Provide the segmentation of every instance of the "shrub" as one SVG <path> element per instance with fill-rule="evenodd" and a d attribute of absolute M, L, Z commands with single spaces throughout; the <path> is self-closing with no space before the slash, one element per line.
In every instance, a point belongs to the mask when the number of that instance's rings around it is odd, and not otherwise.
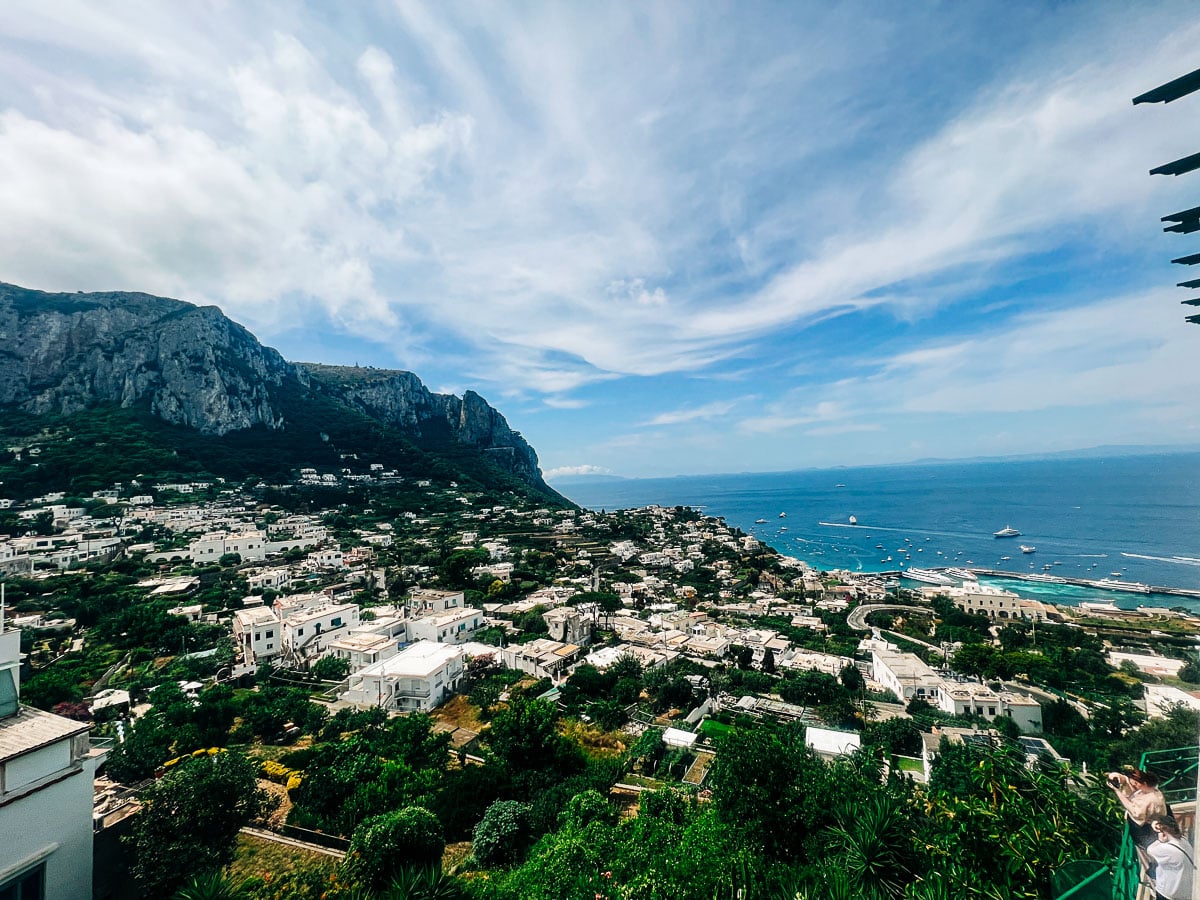
<path fill-rule="evenodd" d="M 530 806 L 519 801 L 497 800 L 488 807 L 473 833 L 473 849 L 476 860 L 483 866 L 501 865 L 517 861 L 524 851 L 531 836 L 529 818 Z"/>
<path fill-rule="evenodd" d="M 343 867 L 348 877 L 371 889 L 380 890 L 409 867 L 439 865 L 445 846 L 442 825 L 432 813 L 422 807 L 412 806 L 364 820 L 354 831 Z"/>

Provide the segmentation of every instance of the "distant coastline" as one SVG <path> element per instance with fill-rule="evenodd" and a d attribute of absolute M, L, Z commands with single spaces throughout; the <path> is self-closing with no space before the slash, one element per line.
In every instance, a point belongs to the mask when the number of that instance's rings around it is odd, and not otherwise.
<path fill-rule="evenodd" d="M 1059 451 L 996 456 L 981 456 L 958 458 L 927 457 L 901 462 L 859 464 L 748 472 L 686 473 L 667 475 L 571 474 L 555 476 L 552 471 L 544 476 L 547 482 L 565 487 L 610 482 L 718 477 L 738 477 L 760 475 L 784 475 L 817 472 L 834 472 L 902 467 L 980 464 L 1061 460 L 1118 459 L 1133 457 L 1200 454 L 1200 444 L 1181 445 L 1107 445 Z"/>
<path fill-rule="evenodd" d="M 820 568 L 868 573 L 895 570 L 901 566 L 963 566 L 1022 573 L 1045 573 L 1095 581 L 1108 578 L 1176 588 L 1200 589 L 1200 451 L 1172 451 L 1093 457 L 1065 457 L 802 470 L 792 472 L 591 481 L 560 488 L 576 503 L 596 509 L 686 505 L 723 519 L 780 552 Z M 994 539 L 995 531 L 1011 523 L 1023 533 L 1015 542 Z M 1088 599 L 1139 597 L 1096 589 Z M 1172 598 L 1171 604 L 1200 609 L 1200 603 Z M 1020 542 L 1035 550 L 1023 555 Z M 850 515 L 860 524 L 849 528 Z"/>

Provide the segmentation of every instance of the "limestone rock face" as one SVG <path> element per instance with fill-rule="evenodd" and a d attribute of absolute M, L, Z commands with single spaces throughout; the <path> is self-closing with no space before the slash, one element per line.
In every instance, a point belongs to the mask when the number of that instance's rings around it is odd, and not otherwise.
<path fill-rule="evenodd" d="M 549 491 L 541 477 L 535 452 L 480 395 L 468 390 L 463 397 L 431 393 L 416 375 L 408 372 L 289 363 L 217 309 L 138 293 L 52 294 L 0 283 L 0 406 L 14 406 L 34 415 L 75 413 L 106 402 L 128 407 L 144 404 L 162 420 L 217 436 L 257 426 L 278 429 L 286 426 L 279 395 L 285 387 L 302 400 L 317 388 L 351 409 L 405 431 L 423 443 L 452 442 L 480 450 L 501 467 L 535 487 Z"/>
<path fill-rule="evenodd" d="M 152 411 L 165 421 L 218 435 L 260 424 L 274 429 L 282 423 L 271 402 L 271 391 L 286 379 L 300 379 L 301 373 L 273 350 L 262 346 L 251 334 L 215 309 L 141 294 L 47 294 L 0 284 L 0 404 L 14 404 L 30 414 L 71 414 L 107 401 L 129 407 L 148 400 Z"/>
<path fill-rule="evenodd" d="M 431 440 L 446 439 L 484 451 L 501 468 L 538 487 L 544 487 L 535 451 L 518 432 L 512 430 L 504 417 L 478 394 L 468 390 L 462 396 L 431 393 L 417 376 L 410 372 L 301 364 L 313 380 L 319 381 L 346 405 L 375 419 L 401 427 L 419 439 Z"/>

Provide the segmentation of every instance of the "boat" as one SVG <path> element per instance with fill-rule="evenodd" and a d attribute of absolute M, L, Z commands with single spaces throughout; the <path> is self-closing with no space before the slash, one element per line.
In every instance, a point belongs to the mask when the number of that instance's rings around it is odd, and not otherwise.
<path fill-rule="evenodd" d="M 1031 573 L 1025 576 L 1023 580 L 1047 583 L 1064 584 L 1068 582 L 1065 578 L 1045 573 Z"/>
<path fill-rule="evenodd" d="M 905 578 L 916 581 L 933 585 L 942 586 L 954 586 L 954 579 L 936 571 L 910 567 L 904 574 Z"/>
<path fill-rule="evenodd" d="M 969 570 L 958 568 L 947 568 L 943 570 L 945 575 L 967 581 L 977 581 L 977 575 Z"/>
<path fill-rule="evenodd" d="M 1008 561 L 1012 558 L 1008 556 L 1003 556 L 999 559 L 1002 561 Z"/>
<path fill-rule="evenodd" d="M 883 549 L 884 547 L 885 546 L 881 544 L 877 544 L 876 547 L 876 549 Z"/>
<path fill-rule="evenodd" d="M 1020 549 L 1023 554 L 1031 554 L 1036 552 L 1036 547 L 1027 545 L 1020 545 Z"/>
<path fill-rule="evenodd" d="M 764 518 L 760 518 L 755 520 L 756 525 L 757 524 L 761 524 L 766 523 L 767 519 L 766 521 Z"/>
<path fill-rule="evenodd" d="M 785 518 L 787 517 L 787 513 L 785 512 L 780 512 L 778 516 L 778 518 Z"/>
<path fill-rule="evenodd" d="M 850 515 L 848 521 L 851 526 L 857 525 L 857 519 L 855 515 Z"/>
<path fill-rule="evenodd" d="M 1095 586 L 1106 589 L 1113 590 L 1133 592 L 1147 594 L 1151 593 L 1150 587 L 1144 584 L 1135 582 L 1123 582 L 1108 578 L 1095 582 Z"/>
<path fill-rule="evenodd" d="M 994 533 L 994 538 L 1007 538 L 1019 536 L 1020 531 L 1010 526 L 1006 525 L 1006 527 Z"/>

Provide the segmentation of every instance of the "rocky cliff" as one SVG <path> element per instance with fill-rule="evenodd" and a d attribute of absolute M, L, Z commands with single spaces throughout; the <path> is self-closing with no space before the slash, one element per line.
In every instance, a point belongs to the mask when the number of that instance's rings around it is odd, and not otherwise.
<path fill-rule="evenodd" d="M 544 487 L 535 451 L 518 433 L 513 431 L 503 416 L 476 393 L 468 390 L 463 397 L 431 393 L 415 374 L 405 371 L 339 367 L 302 363 L 298 366 L 309 376 L 312 382 L 323 386 L 342 403 L 376 420 L 401 427 L 420 441 L 428 444 L 449 440 L 484 452 L 503 469 L 517 475 L 529 483 Z"/>
<path fill-rule="evenodd" d="M 463 398 L 431 393 L 413 373 L 290 363 L 215 308 L 137 293 L 50 294 L 0 283 L 0 404 L 34 415 L 69 415 L 103 404 L 147 408 L 160 420 L 220 437 L 260 426 L 275 432 L 289 429 L 288 411 L 320 394 L 332 416 L 341 407 L 396 428 L 422 446 L 456 445 L 476 451 L 539 491 L 549 491 L 541 477 L 535 452 L 482 397 L 468 390 Z"/>
<path fill-rule="evenodd" d="M 49 294 L 0 283 L 0 405 L 14 405 L 34 415 L 74 413 L 106 401 L 127 407 L 146 402 L 162 420 L 217 435 L 257 425 L 279 427 L 279 418 L 272 406 L 272 390 L 288 379 L 298 380 L 303 374 L 214 307 L 199 307 L 179 301 L 131 293 Z"/>

